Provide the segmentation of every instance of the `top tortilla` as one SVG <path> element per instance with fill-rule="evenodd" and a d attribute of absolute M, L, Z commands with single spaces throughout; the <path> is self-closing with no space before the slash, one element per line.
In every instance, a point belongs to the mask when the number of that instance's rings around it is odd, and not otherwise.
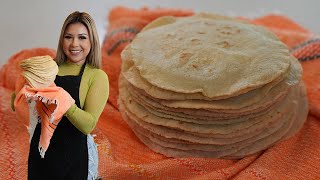
<path fill-rule="evenodd" d="M 163 17 L 165 20 L 158 19 L 150 24 L 140 33 L 136 37 L 132 42 L 122 53 L 122 60 L 130 58 L 144 79 L 153 85 L 160 88 L 171 91 L 181 93 L 201 93 L 205 96 L 211 98 L 226 98 L 236 96 L 258 88 L 275 80 L 279 77 L 284 75 L 289 70 L 291 56 L 286 46 L 271 32 L 262 27 L 245 23 L 235 19 L 229 18 L 225 18 L 206 15 L 199 15 L 185 18 Z"/>

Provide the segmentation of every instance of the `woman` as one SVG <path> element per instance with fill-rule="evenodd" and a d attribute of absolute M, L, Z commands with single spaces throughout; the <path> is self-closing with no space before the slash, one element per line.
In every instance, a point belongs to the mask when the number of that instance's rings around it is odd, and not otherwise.
<path fill-rule="evenodd" d="M 54 83 L 61 87 L 71 95 L 75 102 L 68 110 L 58 125 L 51 139 L 49 147 L 44 158 L 40 158 L 38 147 L 40 133 L 40 125 L 38 124 L 31 141 L 28 163 L 28 179 L 85 179 L 94 178 L 90 172 L 89 157 L 91 153 L 96 151 L 95 146 L 88 148 L 88 144 L 92 146 L 93 140 L 89 133 L 94 129 L 107 101 L 109 93 L 109 87 L 108 78 L 104 71 L 100 70 L 101 62 L 100 45 L 94 20 L 88 13 L 76 11 L 72 13 L 66 18 L 61 31 L 56 57 L 55 59 L 59 67 L 59 71 Z"/>

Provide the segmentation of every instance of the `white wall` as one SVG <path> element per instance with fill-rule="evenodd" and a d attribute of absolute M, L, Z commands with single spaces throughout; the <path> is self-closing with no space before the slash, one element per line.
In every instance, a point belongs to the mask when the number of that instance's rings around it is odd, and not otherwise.
<path fill-rule="evenodd" d="M 286 15 L 315 33 L 320 34 L 320 11 L 319 9 L 320 1 L 316 0 L 235 0 L 178 0 L 141 0 L 139 1 L 129 0 L 46 0 L 2 0 L 0 7 L 0 66 L 4 64 L 10 56 L 19 51 L 26 48 L 43 47 L 48 47 L 56 49 L 58 38 L 62 24 L 67 15 L 75 10 L 86 11 L 92 15 L 96 22 L 100 36 L 101 41 L 102 41 L 107 23 L 107 15 L 109 10 L 116 5 L 122 5 L 134 8 L 139 8 L 143 6 L 156 7 L 171 7 L 192 9 L 197 12 L 201 11 L 212 12 L 233 16 L 243 15 L 244 16 L 254 17 L 270 13 L 278 13 Z"/>

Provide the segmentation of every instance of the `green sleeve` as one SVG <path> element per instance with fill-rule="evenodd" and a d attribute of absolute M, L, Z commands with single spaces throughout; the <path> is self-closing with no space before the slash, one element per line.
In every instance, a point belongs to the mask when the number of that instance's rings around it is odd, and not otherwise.
<path fill-rule="evenodd" d="M 94 129 L 99 118 L 103 110 L 108 99 L 109 93 L 109 85 L 108 78 L 105 72 L 99 69 L 94 75 L 94 77 L 90 80 L 89 87 L 86 98 L 84 103 L 83 110 L 76 105 L 72 105 L 66 113 L 66 116 L 72 124 L 84 134 L 88 134 Z"/>
<path fill-rule="evenodd" d="M 14 102 L 14 101 L 16 97 L 16 93 L 14 91 L 11 96 L 11 108 L 14 112 L 15 111 Z"/>

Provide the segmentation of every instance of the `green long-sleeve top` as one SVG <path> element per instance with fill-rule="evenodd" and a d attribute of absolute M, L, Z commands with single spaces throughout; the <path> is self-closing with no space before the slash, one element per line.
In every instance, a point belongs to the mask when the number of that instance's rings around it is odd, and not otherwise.
<path fill-rule="evenodd" d="M 96 69 L 90 65 L 87 65 L 84 70 L 80 86 L 79 95 L 81 109 L 75 104 L 72 105 L 65 114 L 69 121 L 84 134 L 88 134 L 94 129 L 99 118 L 104 108 L 108 98 L 109 94 L 109 84 L 108 77 L 105 72 L 100 69 Z M 78 75 L 81 69 L 81 65 L 70 63 L 64 63 L 59 66 L 58 76 L 73 75 Z M 15 95 L 13 95 L 13 101 Z"/>

